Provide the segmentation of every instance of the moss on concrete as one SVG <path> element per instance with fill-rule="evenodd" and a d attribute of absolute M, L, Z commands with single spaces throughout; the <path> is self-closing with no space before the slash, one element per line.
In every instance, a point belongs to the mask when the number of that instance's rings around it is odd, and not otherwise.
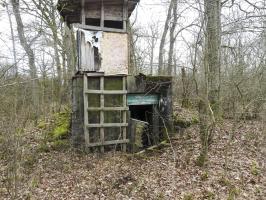
<path fill-rule="evenodd" d="M 197 111 L 181 108 L 177 106 L 175 106 L 173 110 L 173 118 L 174 126 L 178 126 L 182 128 L 186 128 L 191 126 L 192 125 L 199 123 L 198 113 Z"/>
<path fill-rule="evenodd" d="M 151 82 L 155 81 L 153 82 L 167 82 L 172 81 L 172 77 L 170 76 L 146 76 L 146 80 Z"/>
<path fill-rule="evenodd" d="M 107 90 L 123 90 L 123 81 L 122 77 L 105 77 L 104 89 Z"/>
<path fill-rule="evenodd" d="M 40 120 L 37 125 L 37 128 L 42 130 L 42 131 L 44 138 L 44 143 L 46 146 L 46 142 L 51 142 L 68 138 L 70 131 L 70 114 L 71 116 L 70 110 L 66 108 L 64 111 L 57 113 L 54 114 L 48 118 Z"/>
<path fill-rule="evenodd" d="M 137 123 L 136 124 L 135 143 L 136 148 L 138 148 L 138 149 L 143 147 L 142 138 L 143 133 L 145 130 L 146 124 L 142 123 L 143 122 L 139 122 Z"/>
<path fill-rule="evenodd" d="M 70 127 L 70 113 L 69 111 L 65 111 L 65 112 L 56 113 L 53 118 L 54 118 L 54 125 L 50 133 L 49 134 L 52 138 L 52 139 L 56 140 L 60 139 L 64 139 L 68 136 Z"/>

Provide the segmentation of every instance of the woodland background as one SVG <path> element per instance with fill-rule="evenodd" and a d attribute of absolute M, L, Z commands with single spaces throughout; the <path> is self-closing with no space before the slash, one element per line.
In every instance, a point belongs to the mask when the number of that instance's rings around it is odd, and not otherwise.
<path fill-rule="evenodd" d="M 68 138 L 69 121 L 71 100 L 71 79 L 76 67 L 75 37 L 59 16 L 55 0 L 0 0 L 0 21 L 3 25 L 0 32 L 0 158 L 0 199 L 127 199 L 131 197 L 135 199 L 263 199 L 266 195 L 265 165 L 266 141 L 265 131 L 266 113 L 266 0 L 158 0 L 154 1 L 142 0 L 131 17 L 130 34 L 130 46 L 131 50 L 130 67 L 132 74 L 170 75 L 174 77 L 174 119 L 198 123 L 178 133 L 176 137 L 171 139 L 170 146 L 140 155 L 127 155 L 115 152 L 106 155 L 94 154 L 87 155 L 72 148 Z"/>

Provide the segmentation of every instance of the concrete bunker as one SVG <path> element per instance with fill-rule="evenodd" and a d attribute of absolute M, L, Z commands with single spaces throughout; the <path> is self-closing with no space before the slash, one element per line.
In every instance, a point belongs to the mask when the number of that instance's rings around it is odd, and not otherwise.
<path fill-rule="evenodd" d="M 136 152 L 142 150 L 142 149 L 159 143 L 166 138 L 165 129 L 168 129 L 171 133 L 172 126 L 171 122 L 172 110 L 172 77 L 146 76 L 142 74 L 136 76 L 128 76 L 128 88 L 127 103 L 129 107 L 130 117 L 129 127 L 131 147 L 131 152 Z M 165 128 L 163 121 L 165 122 L 166 126 Z"/>
<path fill-rule="evenodd" d="M 77 147 L 85 146 L 87 148 L 93 148 L 100 147 L 105 151 L 113 148 L 126 150 L 132 152 L 137 152 L 149 146 L 155 145 L 166 139 L 165 134 L 165 127 L 171 132 L 172 104 L 172 86 L 171 77 L 165 77 L 162 79 L 158 77 L 147 77 L 142 75 L 136 76 L 105 76 L 101 73 L 86 73 L 86 75 L 78 74 L 73 78 L 73 93 L 72 136 L 73 143 Z M 164 127 L 163 119 L 167 126 Z"/>
<path fill-rule="evenodd" d="M 129 76 L 129 60 L 130 56 L 128 30 L 128 20 L 140 0 L 80 0 L 76 1 L 72 0 L 58 0 L 58 9 L 65 22 L 72 28 L 73 33 L 76 37 L 77 47 L 76 45 L 77 55 L 76 71 L 73 76 L 72 115 L 71 131 L 73 144 L 77 147 L 84 147 L 87 149 L 99 149 L 102 153 L 110 149 L 120 147 L 124 151 L 136 152 L 147 146 L 153 145 L 158 143 L 165 138 L 165 128 L 171 129 L 172 105 L 172 81 L 171 77 L 146 76 L 141 74 L 137 76 Z"/>

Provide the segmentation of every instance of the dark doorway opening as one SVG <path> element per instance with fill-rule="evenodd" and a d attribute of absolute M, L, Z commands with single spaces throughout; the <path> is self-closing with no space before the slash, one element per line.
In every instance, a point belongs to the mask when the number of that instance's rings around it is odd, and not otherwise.
<path fill-rule="evenodd" d="M 129 109 L 131 113 L 131 118 L 132 118 L 143 121 L 148 122 L 150 124 L 152 124 L 152 119 L 153 105 L 131 105 L 133 106 L 129 106 Z"/>
<path fill-rule="evenodd" d="M 130 117 L 134 119 L 139 120 L 145 122 L 149 123 L 148 124 L 144 131 L 142 135 L 142 139 L 143 147 L 146 148 L 153 145 L 154 144 L 153 131 L 153 105 L 131 105 L 133 106 L 129 106 L 130 113 Z"/>

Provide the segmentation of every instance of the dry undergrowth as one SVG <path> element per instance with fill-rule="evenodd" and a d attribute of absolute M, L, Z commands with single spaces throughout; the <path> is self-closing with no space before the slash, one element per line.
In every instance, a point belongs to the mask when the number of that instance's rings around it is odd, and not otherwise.
<path fill-rule="evenodd" d="M 104 155 L 96 154 L 88 154 L 77 152 L 65 145 L 61 148 L 41 147 L 41 134 L 39 129 L 27 133 L 24 138 L 23 155 L 19 171 L 18 199 L 137 199 L 229 199 L 265 199 L 266 184 L 265 173 L 265 157 L 262 153 L 263 137 L 263 127 L 261 122 L 251 121 L 238 123 L 233 138 L 231 138 L 232 122 L 226 121 L 217 128 L 214 142 L 210 149 L 209 159 L 207 168 L 199 168 L 195 163 L 199 154 L 200 142 L 197 126 L 189 128 L 182 134 L 172 140 L 177 157 L 177 164 L 173 160 L 173 152 L 169 147 L 139 155 L 132 155 L 110 152 Z M 0 165 L 0 199 L 8 199 L 7 182 L 5 175 L 6 164 L 2 158 Z"/>

